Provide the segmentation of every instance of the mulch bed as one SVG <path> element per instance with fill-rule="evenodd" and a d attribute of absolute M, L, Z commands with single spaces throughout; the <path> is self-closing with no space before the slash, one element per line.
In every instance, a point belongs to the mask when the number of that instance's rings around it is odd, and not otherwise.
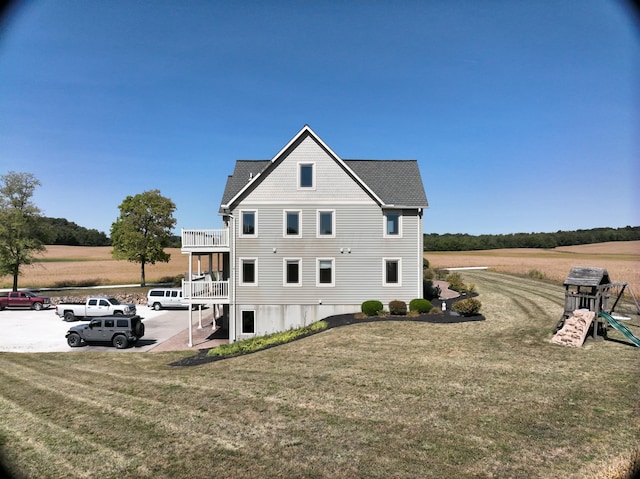
<path fill-rule="evenodd" d="M 436 300 L 430 301 L 435 308 L 442 310 L 442 303 L 446 302 L 446 310 L 441 314 L 424 314 L 414 317 L 388 315 L 384 317 L 373 316 L 360 319 L 357 319 L 355 314 L 346 314 L 331 316 L 323 319 L 329 324 L 325 330 L 354 324 L 387 321 L 421 322 L 439 324 L 453 324 L 467 322 L 473 322 L 484 321 L 485 317 L 479 314 L 471 316 L 462 316 L 452 311 L 451 307 L 453 303 L 459 300 L 474 296 L 476 294 L 471 294 L 466 296 L 445 300 Z M 208 352 L 210 348 L 205 349 L 201 349 L 194 355 L 169 364 L 170 366 L 185 367 L 196 366 L 238 356 L 239 355 L 227 356 L 208 356 Z M 317 333 L 311 333 L 304 337 Z"/>

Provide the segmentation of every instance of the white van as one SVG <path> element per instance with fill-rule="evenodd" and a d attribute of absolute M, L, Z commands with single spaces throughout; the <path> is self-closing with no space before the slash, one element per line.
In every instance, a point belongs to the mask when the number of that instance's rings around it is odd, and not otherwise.
<path fill-rule="evenodd" d="M 189 308 L 188 304 L 183 302 L 183 296 L 182 289 L 178 288 L 154 288 L 149 291 L 147 297 L 147 306 L 157 311 L 164 308 Z"/>

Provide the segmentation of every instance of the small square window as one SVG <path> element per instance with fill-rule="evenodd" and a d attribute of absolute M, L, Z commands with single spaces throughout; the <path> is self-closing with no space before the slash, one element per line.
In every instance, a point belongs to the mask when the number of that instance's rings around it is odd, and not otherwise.
<path fill-rule="evenodd" d="M 318 229 L 317 233 L 318 237 L 326 236 L 327 237 L 335 237 L 335 210 L 327 210 L 325 211 L 318 211 L 318 215 L 317 219 Z"/>
<path fill-rule="evenodd" d="M 401 259 L 383 259 L 383 281 L 385 286 L 401 286 Z"/>
<path fill-rule="evenodd" d="M 241 236 L 257 236 L 257 213 L 254 211 L 242 211 L 241 215 L 242 223 Z"/>
<path fill-rule="evenodd" d="M 318 268 L 317 275 L 317 286 L 335 286 L 334 260 L 333 258 L 317 259 Z"/>
<path fill-rule="evenodd" d="M 384 214 L 384 237 L 402 237 L 402 216 L 400 212 L 389 211 Z"/>
<path fill-rule="evenodd" d="M 247 311 L 246 309 L 241 312 L 241 328 L 242 334 L 255 334 L 255 311 L 251 310 Z"/>
<path fill-rule="evenodd" d="M 284 236 L 287 237 L 297 236 L 301 236 L 300 221 L 300 211 L 284 211 Z"/>
<path fill-rule="evenodd" d="M 240 284 L 247 285 L 253 285 L 257 284 L 257 259 L 246 259 L 242 258 L 244 259 L 240 259 L 241 269 L 241 277 Z"/>
<path fill-rule="evenodd" d="M 315 178 L 314 163 L 299 163 L 299 188 L 315 188 Z"/>
<path fill-rule="evenodd" d="M 284 259 L 284 282 L 285 286 L 301 286 L 301 259 Z"/>

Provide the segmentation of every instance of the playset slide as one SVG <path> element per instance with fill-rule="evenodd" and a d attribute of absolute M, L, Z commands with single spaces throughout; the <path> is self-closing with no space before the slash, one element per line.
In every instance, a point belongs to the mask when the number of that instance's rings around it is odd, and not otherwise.
<path fill-rule="evenodd" d="M 640 339 L 633 335 L 627 327 L 620 323 L 614 318 L 609 314 L 604 312 L 600 312 L 599 316 L 606 320 L 610 325 L 620 332 L 636 346 L 640 348 Z"/>

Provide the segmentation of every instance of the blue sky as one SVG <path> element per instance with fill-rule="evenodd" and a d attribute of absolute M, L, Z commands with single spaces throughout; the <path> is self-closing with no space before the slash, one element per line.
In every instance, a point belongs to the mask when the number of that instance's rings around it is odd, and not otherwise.
<path fill-rule="evenodd" d="M 271 159 L 306 123 L 344 159 L 418 159 L 430 207 L 425 213 L 425 233 L 505 234 L 640 225 L 640 34 L 629 5 L 616 0 L 516 1 L 509 0 L 353 1 L 108 1 L 34 0 L 17 4 L 4 16 L 0 31 L 0 175 L 12 170 L 31 172 L 43 183 L 33 198 L 46 216 L 61 217 L 108 233 L 124 197 L 155 188 L 176 203 L 177 228 L 220 228 L 217 212 L 227 176 L 232 173 L 236 159 Z"/>

